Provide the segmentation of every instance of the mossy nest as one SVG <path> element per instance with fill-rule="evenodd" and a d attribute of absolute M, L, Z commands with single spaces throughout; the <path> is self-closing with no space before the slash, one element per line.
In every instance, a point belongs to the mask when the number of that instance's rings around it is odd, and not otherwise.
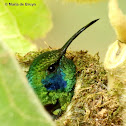
<path fill-rule="evenodd" d="M 107 79 L 106 72 L 103 67 L 102 63 L 99 62 L 99 57 L 98 53 L 93 56 L 88 53 L 88 51 L 71 51 L 66 53 L 66 56 L 71 59 L 72 59 L 76 66 L 77 72 L 76 71 L 77 80 L 74 92 L 74 95 L 71 101 L 71 102 L 67 108 L 66 112 L 65 112 L 56 120 L 55 121 L 57 125 L 58 126 L 109 126 L 121 126 L 122 124 L 122 120 L 121 116 L 122 108 L 120 104 L 119 105 L 118 97 L 115 90 L 113 93 L 107 91 Z M 35 57 L 42 53 L 46 51 L 49 51 L 51 49 L 46 49 L 44 50 L 40 50 L 36 52 L 30 52 L 25 55 L 26 56 L 21 56 L 20 54 L 16 54 L 18 60 L 21 66 L 25 72 L 27 72 L 30 65 Z"/>

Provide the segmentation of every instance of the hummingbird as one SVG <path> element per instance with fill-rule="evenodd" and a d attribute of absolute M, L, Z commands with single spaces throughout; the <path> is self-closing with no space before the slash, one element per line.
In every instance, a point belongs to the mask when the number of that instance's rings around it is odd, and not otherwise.
<path fill-rule="evenodd" d="M 45 107 L 50 114 L 54 115 L 58 115 L 60 112 L 61 111 L 65 111 L 72 98 L 74 93 L 74 89 L 76 81 L 76 67 L 73 61 L 69 59 L 65 56 L 66 51 L 69 46 L 76 37 L 86 29 L 100 19 L 97 19 L 90 22 L 90 23 L 83 27 L 72 36 L 63 46 L 63 47 L 57 50 L 48 51 L 41 54 L 34 59 L 30 66 L 26 76 L 29 82 L 29 83 L 34 90 L 35 92 L 38 96 L 41 102 Z"/>

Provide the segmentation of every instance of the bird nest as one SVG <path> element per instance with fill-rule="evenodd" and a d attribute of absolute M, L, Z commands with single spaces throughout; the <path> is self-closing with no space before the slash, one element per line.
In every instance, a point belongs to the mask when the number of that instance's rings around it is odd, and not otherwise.
<path fill-rule="evenodd" d="M 57 126 L 101 126 L 99 125 L 106 126 L 121 126 L 122 124 L 122 120 L 121 116 L 122 108 L 118 100 L 118 96 L 115 89 L 115 91 L 107 91 L 107 77 L 106 72 L 103 67 L 102 63 L 99 62 L 99 57 L 98 53 L 93 56 L 88 53 L 88 51 L 71 51 L 66 53 L 66 57 L 70 58 L 75 63 L 77 72 L 76 71 L 77 81 L 75 86 L 74 95 L 70 103 L 68 106 L 66 112 L 63 113 L 59 118 L 55 120 Z M 18 60 L 24 71 L 27 72 L 30 65 L 34 58 L 40 54 L 46 51 L 48 51 L 51 49 L 47 49 L 43 50 L 40 50 L 36 52 L 30 52 L 25 55 L 26 56 L 21 56 L 20 54 L 16 54 Z"/>

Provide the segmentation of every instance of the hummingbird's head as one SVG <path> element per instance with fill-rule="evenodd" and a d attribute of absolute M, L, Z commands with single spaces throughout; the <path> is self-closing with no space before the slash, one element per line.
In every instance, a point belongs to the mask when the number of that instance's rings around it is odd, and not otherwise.
<path fill-rule="evenodd" d="M 68 91 L 72 90 L 72 88 L 75 83 L 72 82 L 75 81 L 75 75 L 76 71 L 74 63 L 69 59 L 66 58 L 65 55 L 67 49 L 73 40 L 82 32 L 87 28 L 97 21 L 98 19 L 91 22 L 82 28 L 71 37 L 65 44 L 61 49 L 50 51 L 41 54 L 37 57 L 36 57 L 31 65 L 27 75 L 29 81 L 32 86 L 37 89 L 37 87 L 44 86 L 46 90 L 50 91 L 52 90 L 56 90 L 60 89 L 61 90 Z"/>

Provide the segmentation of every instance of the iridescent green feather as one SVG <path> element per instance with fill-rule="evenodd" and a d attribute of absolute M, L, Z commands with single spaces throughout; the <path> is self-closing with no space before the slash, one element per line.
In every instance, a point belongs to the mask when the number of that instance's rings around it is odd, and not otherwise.
<path fill-rule="evenodd" d="M 76 81 L 76 74 L 75 76 L 76 72 L 76 68 L 72 60 L 69 59 L 64 56 L 63 56 L 61 60 L 60 61 L 60 67 L 63 71 L 65 74 L 64 80 L 68 81 L 67 82 L 67 87 L 65 89 L 66 93 L 67 92 L 71 91 Z"/>

